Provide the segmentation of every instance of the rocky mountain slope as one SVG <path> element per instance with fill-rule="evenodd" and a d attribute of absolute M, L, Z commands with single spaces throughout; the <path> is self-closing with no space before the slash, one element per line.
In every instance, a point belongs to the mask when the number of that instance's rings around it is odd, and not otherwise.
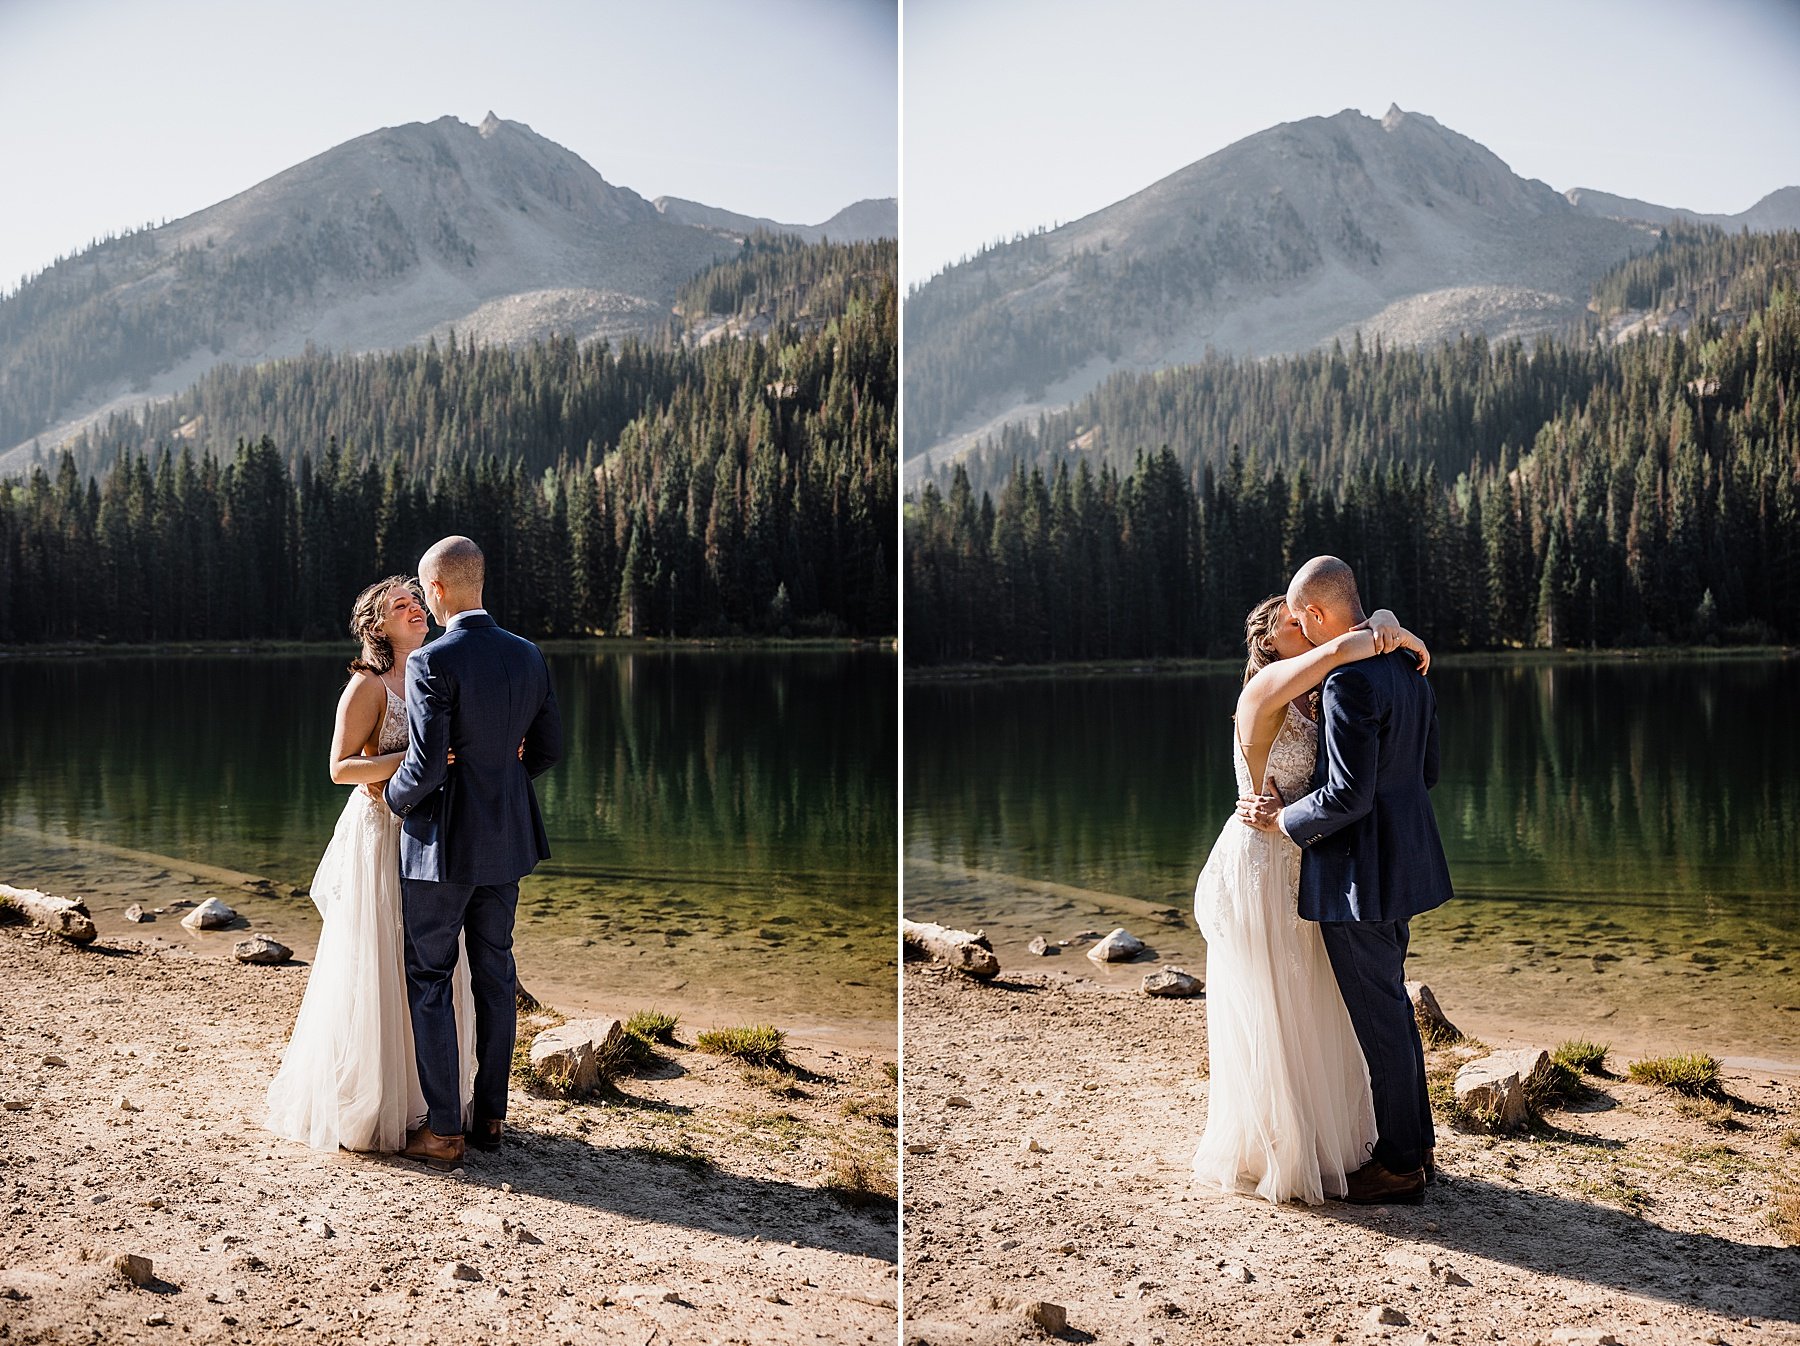
<path fill-rule="evenodd" d="M 1767 195 L 1745 211 L 1734 214 L 1696 212 L 1677 207 L 1668 207 L 1585 188 L 1572 189 L 1564 194 L 1579 212 L 1601 217 L 1660 226 L 1672 221 L 1694 224 L 1713 224 L 1732 232 L 1747 228 L 1754 232 L 1800 229 L 1800 187 L 1785 187 Z"/>
<path fill-rule="evenodd" d="M 667 321 L 677 288 L 713 262 L 736 253 L 743 231 L 686 220 L 607 180 L 578 156 L 520 124 L 490 115 L 476 128 L 451 117 L 383 129 L 338 146 L 221 203 L 173 223 L 110 240 L 57 263 L 0 302 L 0 471 L 19 463 L 37 441 L 47 450 L 107 413 L 175 393 L 221 361 L 251 364 L 321 346 L 341 351 L 392 349 L 448 333 L 513 344 L 555 332 L 585 339 L 653 330 Z M 861 202 L 843 216 L 865 217 Z"/>
<path fill-rule="evenodd" d="M 665 196 L 653 201 L 657 210 L 676 222 L 725 233 L 741 238 L 758 231 L 794 235 L 810 243 L 828 240 L 835 242 L 856 242 L 898 238 L 898 198 L 867 199 L 853 203 L 822 223 L 814 225 L 794 225 L 759 217 L 752 217 L 678 198 Z"/>
<path fill-rule="evenodd" d="M 1584 311 L 1593 281 L 1616 263 L 1654 244 L 1653 228 L 1641 218 L 1611 219 L 1595 193 L 1580 193 L 1581 205 L 1539 181 L 1520 178 L 1492 152 L 1427 116 L 1393 107 L 1378 121 L 1354 110 L 1277 126 L 1238 142 L 1091 216 L 990 249 L 945 271 L 911 294 L 907 304 L 906 455 L 915 474 L 928 451 L 938 463 L 1001 426 L 1074 401 L 1118 369 L 1149 370 L 1199 361 L 1208 350 L 1259 356 L 1303 350 L 1360 332 L 1392 342 L 1426 343 L 1468 332 L 1503 338 L 1560 330 Z M 1782 192 L 1746 216 L 1784 218 Z"/>

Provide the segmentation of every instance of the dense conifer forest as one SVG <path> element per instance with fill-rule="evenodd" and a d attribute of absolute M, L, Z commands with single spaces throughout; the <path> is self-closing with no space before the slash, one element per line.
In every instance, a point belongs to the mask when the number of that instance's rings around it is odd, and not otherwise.
<path fill-rule="evenodd" d="M 356 590 L 381 574 L 411 572 L 424 546 L 450 531 L 473 535 L 489 556 L 488 602 L 510 627 L 530 635 L 892 634 L 895 625 L 897 336 L 894 244 L 800 245 L 756 239 L 716 286 L 703 275 L 688 290 L 688 317 L 765 315 L 769 334 L 757 339 L 586 345 L 559 338 L 512 349 L 456 341 L 365 357 L 314 355 L 247 369 L 219 368 L 182 397 L 112 421 L 0 489 L 0 642 L 311 638 L 341 634 Z"/>
<path fill-rule="evenodd" d="M 1335 552 L 1355 565 L 1367 600 L 1389 607 L 1440 648 L 1792 641 L 1800 633 L 1800 434 L 1800 236 L 1672 230 L 1652 253 L 1631 260 L 1598 286 L 1589 331 L 1529 345 L 1470 338 L 1425 350 L 1361 343 L 1265 362 L 1221 358 L 1155 375 L 1115 377 L 1069 411 L 1009 430 L 908 497 L 905 529 L 908 660 L 918 662 L 1201 656 L 1239 651 L 1244 613 L 1312 553 Z M 1646 334 L 1614 342 L 1617 324 L 1641 314 L 1653 319 Z"/>

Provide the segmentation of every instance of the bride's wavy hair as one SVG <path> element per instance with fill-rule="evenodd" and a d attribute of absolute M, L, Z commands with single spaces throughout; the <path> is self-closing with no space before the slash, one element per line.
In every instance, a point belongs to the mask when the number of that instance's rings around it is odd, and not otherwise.
<path fill-rule="evenodd" d="M 1261 669 L 1281 658 L 1274 645 L 1274 636 L 1280 624 L 1282 610 L 1285 605 L 1285 595 L 1277 594 L 1263 600 L 1253 608 L 1246 618 L 1245 641 L 1248 655 L 1242 682 L 1246 685 Z"/>
<path fill-rule="evenodd" d="M 386 603 L 389 596 L 396 588 L 406 588 L 423 605 L 423 594 L 416 580 L 409 576 L 393 575 L 376 582 L 363 590 L 355 600 L 349 625 L 350 633 L 362 643 L 361 655 L 347 666 L 350 673 L 365 672 L 380 675 L 394 667 L 394 652 L 390 641 L 381 628 L 387 614 Z"/>

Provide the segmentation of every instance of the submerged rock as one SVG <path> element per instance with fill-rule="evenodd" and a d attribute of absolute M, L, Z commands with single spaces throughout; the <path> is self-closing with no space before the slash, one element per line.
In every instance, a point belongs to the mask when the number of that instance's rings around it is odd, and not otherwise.
<path fill-rule="evenodd" d="M 1121 927 L 1114 930 L 1087 952 L 1089 959 L 1099 962 L 1127 961 L 1143 952 L 1146 947 L 1142 941 Z"/>
<path fill-rule="evenodd" d="M 184 927 L 193 930 L 219 929 L 228 926 L 237 919 L 237 913 L 217 898 L 208 898 L 193 909 L 181 922 Z"/>

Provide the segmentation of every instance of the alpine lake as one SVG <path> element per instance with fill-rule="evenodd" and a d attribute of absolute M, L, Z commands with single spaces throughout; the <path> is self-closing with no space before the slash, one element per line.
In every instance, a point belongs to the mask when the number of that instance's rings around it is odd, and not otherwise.
<path fill-rule="evenodd" d="M 566 732 L 564 759 L 536 782 L 553 856 L 522 882 L 515 945 L 521 986 L 568 1013 L 624 1016 L 644 1007 L 679 1013 L 682 1038 L 704 1027 L 768 1023 L 806 1040 L 892 1056 L 896 1050 L 896 656 L 891 648 L 694 647 L 602 642 L 545 646 Z M 320 922 L 306 891 L 350 789 L 329 781 L 330 735 L 348 653 L 339 647 L 298 652 L 29 654 L 0 658 L 0 882 L 86 899 L 101 930 L 225 954 L 246 928 L 271 935 L 310 959 Z M 179 904 L 217 895 L 245 918 L 237 931 L 188 933 Z M 138 926 L 123 917 L 131 904 L 163 913 Z"/>
<path fill-rule="evenodd" d="M 1458 1027 L 1491 1043 L 1554 1046 L 1571 1038 L 1611 1044 L 1613 1070 L 1633 1058 L 1702 1050 L 1730 1063 L 1800 1071 L 1800 657 L 1771 654 L 1677 657 L 1556 657 L 1524 655 L 1438 657 L 1429 673 L 1439 704 L 1442 775 L 1432 797 L 1458 896 L 1413 922 L 1409 977 L 1426 981 Z M 988 932 L 1005 970 L 1058 971 L 1122 992 L 1159 964 L 1202 974 L 1206 949 L 1192 916 L 1193 884 L 1223 826 L 1233 826 L 1232 715 L 1242 667 L 1213 664 L 1182 669 L 920 677 L 905 688 L 904 905 L 909 918 Z M 1100 965 L 1082 956 L 1084 941 L 1040 958 L 1026 944 L 1122 926 L 1152 946 L 1134 964 Z"/>

